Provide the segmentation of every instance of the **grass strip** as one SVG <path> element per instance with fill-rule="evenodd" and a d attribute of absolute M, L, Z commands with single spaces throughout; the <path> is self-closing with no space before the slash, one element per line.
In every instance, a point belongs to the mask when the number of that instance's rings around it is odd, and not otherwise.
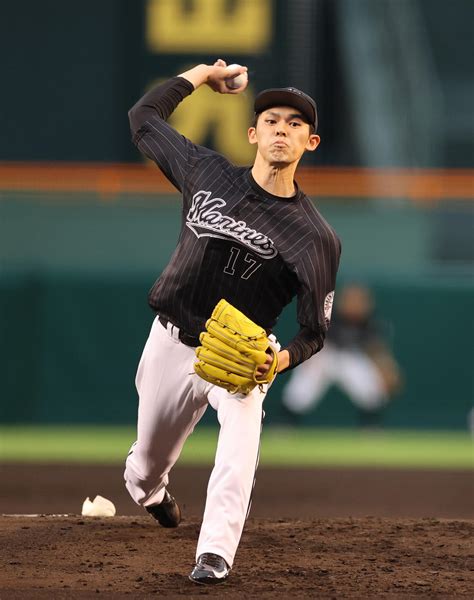
<path fill-rule="evenodd" d="M 464 432 L 390 430 L 371 432 L 353 430 L 308 428 L 297 429 L 268 427 L 262 435 L 261 464 L 275 466 L 329 466 L 455 469 L 473 468 L 474 464 L 473 440 Z M 0 426 L 0 462 L 42 462 L 122 464 L 135 437 L 135 428 L 126 426 Z M 179 461 L 181 465 L 208 465 L 213 463 L 218 431 L 214 428 L 203 427 L 197 429 L 188 440 Z"/>

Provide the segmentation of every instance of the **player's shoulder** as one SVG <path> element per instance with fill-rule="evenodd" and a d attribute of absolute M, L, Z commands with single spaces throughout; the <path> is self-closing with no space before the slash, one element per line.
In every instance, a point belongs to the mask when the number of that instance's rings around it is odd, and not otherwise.
<path fill-rule="evenodd" d="M 230 186 L 234 188 L 243 186 L 248 188 L 246 174 L 249 168 L 235 165 L 225 156 L 213 150 L 207 149 L 195 157 L 194 165 L 195 171 L 206 175 L 206 177 L 211 176 L 216 181 L 223 182 L 228 179 Z"/>
<path fill-rule="evenodd" d="M 199 150 L 196 154 L 196 163 L 211 162 L 221 165 L 224 168 L 228 168 L 230 169 L 234 167 L 231 161 L 224 155 L 213 149 L 201 145 L 195 144 L 195 147 Z"/>
<path fill-rule="evenodd" d="M 196 157 L 195 161 L 197 166 L 203 166 L 207 163 L 212 163 L 220 166 L 222 170 L 234 174 L 242 170 L 246 169 L 235 165 L 224 155 L 216 151 L 206 147 L 202 146 L 198 146 L 200 150 Z"/>
<path fill-rule="evenodd" d="M 307 223 L 313 231 L 314 236 L 319 236 L 323 235 L 334 242 L 340 248 L 341 244 L 339 236 L 335 230 L 318 209 L 314 201 L 303 193 L 302 193 L 299 205 Z"/>

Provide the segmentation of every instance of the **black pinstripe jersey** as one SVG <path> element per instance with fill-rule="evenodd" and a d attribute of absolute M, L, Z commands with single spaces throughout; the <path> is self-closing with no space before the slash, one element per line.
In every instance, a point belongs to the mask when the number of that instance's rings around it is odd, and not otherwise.
<path fill-rule="evenodd" d="M 262 189 L 253 178 L 249 167 L 235 167 L 223 156 L 209 149 L 194 144 L 171 127 L 165 120 L 180 101 L 193 90 L 193 85 L 183 78 L 175 78 L 149 92 L 130 112 L 134 142 L 145 155 L 154 161 L 183 195 L 181 230 L 177 246 L 168 265 L 150 291 L 149 302 L 153 309 L 191 335 L 198 337 L 218 300 L 224 298 L 270 332 L 283 309 L 295 295 L 298 299 L 297 316 L 301 329 L 287 348 L 290 353 L 290 366 L 294 366 L 321 348 L 329 321 L 341 245 L 335 233 L 306 196 L 300 191 L 292 198 L 277 197 Z"/>

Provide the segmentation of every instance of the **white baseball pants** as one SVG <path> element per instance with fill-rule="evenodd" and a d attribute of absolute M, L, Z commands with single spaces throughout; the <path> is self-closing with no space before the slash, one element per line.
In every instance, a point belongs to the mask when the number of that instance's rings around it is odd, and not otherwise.
<path fill-rule="evenodd" d="M 302 413 L 306 412 L 318 404 L 330 385 L 336 384 L 343 390 L 358 408 L 368 411 L 383 407 L 386 403 L 387 399 L 382 378 L 373 362 L 363 352 L 356 350 L 341 350 L 327 343 L 321 351 L 294 369 L 290 379 L 283 391 L 282 402 L 291 410 L 296 413 Z"/>
<path fill-rule="evenodd" d="M 194 348 L 185 345 L 178 339 L 179 330 L 170 324 L 166 328 L 155 318 L 138 367 L 136 385 L 139 397 L 137 440 L 133 445 L 127 458 L 124 477 L 128 491 L 137 504 L 147 506 L 161 502 L 168 482 L 168 474 L 178 458 L 185 442 L 204 413 L 209 403 L 217 412 L 220 429 L 214 467 L 209 480 L 204 515 L 195 558 L 205 552 L 212 552 L 221 556 L 232 566 L 248 512 L 258 459 L 262 417 L 262 404 L 267 392 L 267 385 L 262 391 L 257 387 L 247 396 L 230 394 L 222 388 L 207 383 L 194 373 L 193 365 L 196 359 Z"/>

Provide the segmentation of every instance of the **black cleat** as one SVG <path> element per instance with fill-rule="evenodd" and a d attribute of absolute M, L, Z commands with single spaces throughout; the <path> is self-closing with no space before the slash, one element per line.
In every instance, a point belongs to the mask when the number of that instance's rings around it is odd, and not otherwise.
<path fill-rule="evenodd" d="M 217 554 L 211 553 L 205 553 L 200 555 L 194 568 L 189 576 L 189 579 L 194 582 L 200 584 L 213 584 L 220 583 L 226 580 L 229 574 L 230 569 L 225 560 Z"/>
<path fill-rule="evenodd" d="M 145 507 L 148 513 L 152 515 L 163 527 L 170 528 L 174 528 L 178 526 L 181 520 L 181 511 L 175 499 L 171 496 L 167 490 L 165 490 L 165 495 L 162 502 L 159 504 Z"/>

